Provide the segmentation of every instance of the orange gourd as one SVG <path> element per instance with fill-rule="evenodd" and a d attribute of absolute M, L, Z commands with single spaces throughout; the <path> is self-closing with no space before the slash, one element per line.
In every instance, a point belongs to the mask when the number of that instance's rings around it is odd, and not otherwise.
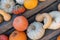
<path fill-rule="evenodd" d="M 60 34 L 57 38 L 57 40 L 60 40 Z"/>
<path fill-rule="evenodd" d="M 23 6 L 17 5 L 16 5 L 12 11 L 13 14 L 20 14 L 24 12 L 25 12 L 25 8 Z"/>
<path fill-rule="evenodd" d="M 25 31 L 27 29 L 28 25 L 28 20 L 23 16 L 19 16 L 15 18 L 13 22 L 13 26 L 16 30 L 21 31 Z"/>
<path fill-rule="evenodd" d="M 13 33 L 9 36 L 9 40 L 27 40 L 27 37 L 25 33 L 23 32 L 16 31 L 12 32 Z"/>

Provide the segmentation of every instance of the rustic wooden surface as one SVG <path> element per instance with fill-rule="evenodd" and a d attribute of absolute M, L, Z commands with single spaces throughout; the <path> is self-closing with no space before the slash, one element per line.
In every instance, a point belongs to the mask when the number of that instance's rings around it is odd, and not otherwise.
<path fill-rule="evenodd" d="M 42 9 L 39 9 L 39 8 L 41 8 L 41 7 L 40 7 L 34 10 L 33 8 L 33 11 L 28 11 L 21 15 L 24 15 L 25 17 L 28 18 L 29 21 L 29 23 L 32 23 L 33 21 L 35 21 L 35 16 L 36 16 L 36 14 L 38 14 L 38 13 L 49 12 L 51 11 L 57 10 L 57 6 L 60 1 L 60 0 L 53 0 L 53 2 L 51 2 L 51 4 L 48 5 L 46 4 L 47 6 L 42 8 Z M 54 30 L 46 30 L 46 32 L 43 38 L 41 38 L 41 40 L 56 40 L 57 35 L 60 34 L 60 29 L 54 31 Z M 14 15 L 12 19 L 11 22 L 9 22 L 9 24 L 7 24 L 7 28 L 9 25 L 11 25 L 10 28 L 8 28 L 9 30 L 4 33 L 5 34 L 9 35 L 10 33 L 15 30 L 12 28 L 12 20 L 13 20 L 13 18 L 15 18 L 16 17 L 16 15 L 15 16 Z M 1 24 L 1 28 L 3 27 L 3 28 L 6 27 L 6 25 Z M 52 0 L 49 0 L 48 4 L 50 1 L 52 1 Z M 43 2 L 44 6 L 46 5 Z M 28 40 L 31 40 L 31 39 L 28 39 Z M 42 5 L 40 4 L 40 6 Z M 27 12 L 29 12 L 28 14 Z M 28 17 L 27 15 L 29 15 Z M 38 10 L 37 9 L 38 9 Z M 37 10 L 37 11 L 36 10 Z M 35 12 L 34 11 L 35 11 Z M 31 13 L 30 13 L 31 12 Z M 3 26 L 2 26 L 3 25 Z M 11 29 L 10 28 L 11 28 Z M 47 38 L 48 37 L 48 38 Z M 40 40 L 40 39 L 39 40 Z"/>
<path fill-rule="evenodd" d="M 39 4 L 35 9 L 31 10 L 29 10 L 23 14 L 21 15 L 23 15 L 27 18 L 31 17 L 33 15 L 44 8 L 55 2 L 57 0 L 46 0 L 45 2 L 39 3 Z M 12 15 L 13 17 L 11 21 L 2 23 L 1 25 L 0 23 L 0 34 L 6 31 L 11 28 L 12 28 L 12 24 L 13 20 L 16 16 L 17 15 Z M 5 30 L 5 28 L 6 28 L 6 29 Z"/>

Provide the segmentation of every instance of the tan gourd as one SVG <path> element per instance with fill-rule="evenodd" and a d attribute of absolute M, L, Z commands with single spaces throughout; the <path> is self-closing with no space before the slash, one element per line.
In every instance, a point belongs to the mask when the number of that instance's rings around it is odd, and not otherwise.
<path fill-rule="evenodd" d="M 3 18 L 0 14 L 0 23 L 2 23 L 3 22 Z"/>
<path fill-rule="evenodd" d="M 58 4 L 58 9 L 60 12 L 60 4 Z"/>
<path fill-rule="evenodd" d="M 11 19 L 11 15 L 6 12 L 5 11 L 0 9 L 0 13 L 3 17 L 5 21 L 9 21 Z"/>
<path fill-rule="evenodd" d="M 38 14 L 36 17 L 36 21 L 41 22 L 44 20 L 45 17 L 47 20 L 48 21 L 44 24 L 43 28 L 46 29 L 49 27 L 52 22 L 52 18 L 48 13 L 44 13 L 42 14 Z"/>
<path fill-rule="evenodd" d="M 60 12 L 58 11 L 53 11 L 49 13 L 53 19 L 53 20 L 51 24 L 48 28 L 48 29 L 52 29 L 55 30 L 60 28 Z M 44 19 L 44 23 L 46 23 L 46 21 L 48 20 Z"/>

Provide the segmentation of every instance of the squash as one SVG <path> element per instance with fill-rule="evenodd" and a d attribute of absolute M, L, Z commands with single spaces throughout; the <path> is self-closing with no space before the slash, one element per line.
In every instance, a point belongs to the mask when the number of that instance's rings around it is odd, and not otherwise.
<path fill-rule="evenodd" d="M 45 31 L 44 27 L 43 29 L 43 24 L 38 22 L 34 22 L 30 24 L 27 30 L 27 34 L 30 39 L 35 40 L 39 39 L 44 35 Z"/>

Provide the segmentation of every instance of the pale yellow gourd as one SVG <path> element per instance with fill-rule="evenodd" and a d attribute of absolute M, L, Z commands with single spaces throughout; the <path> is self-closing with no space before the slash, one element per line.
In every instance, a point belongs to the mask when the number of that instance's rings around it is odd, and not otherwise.
<path fill-rule="evenodd" d="M 36 17 L 36 21 L 41 22 L 44 20 L 45 17 L 47 20 L 48 21 L 44 24 L 43 28 L 46 29 L 49 27 L 52 22 L 52 18 L 48 13 L 44 13 L 42 14 L 38 14 Z"/>
<path fill-rule="evenodd" d="M 49 29 L 55 30 L 60 28 L 60 12 L 58 11 L 53 11 L 49 13 L 53 19 L 52 23 L 51 24 L 48 28 Z M 47 20 L 45 19 L 44 19 L 44 20 L 45 25 Z"/>
<path fill-rule="evenodd" d="M 6 12 L 5 11 L 0 9 L 0 13 L 3 17 L 5 21 L 9 21 L 11 19 L 11 15 Z"/>
<path fill-rule="evenodd" d="M 0 14 L 0 23 L 2 23 L 3 22 L 3 18 Z"/>
<path fill-rule="evenodd" d="M 58 4 L 58 9 L 60 12 L 60 4 Z"/>

